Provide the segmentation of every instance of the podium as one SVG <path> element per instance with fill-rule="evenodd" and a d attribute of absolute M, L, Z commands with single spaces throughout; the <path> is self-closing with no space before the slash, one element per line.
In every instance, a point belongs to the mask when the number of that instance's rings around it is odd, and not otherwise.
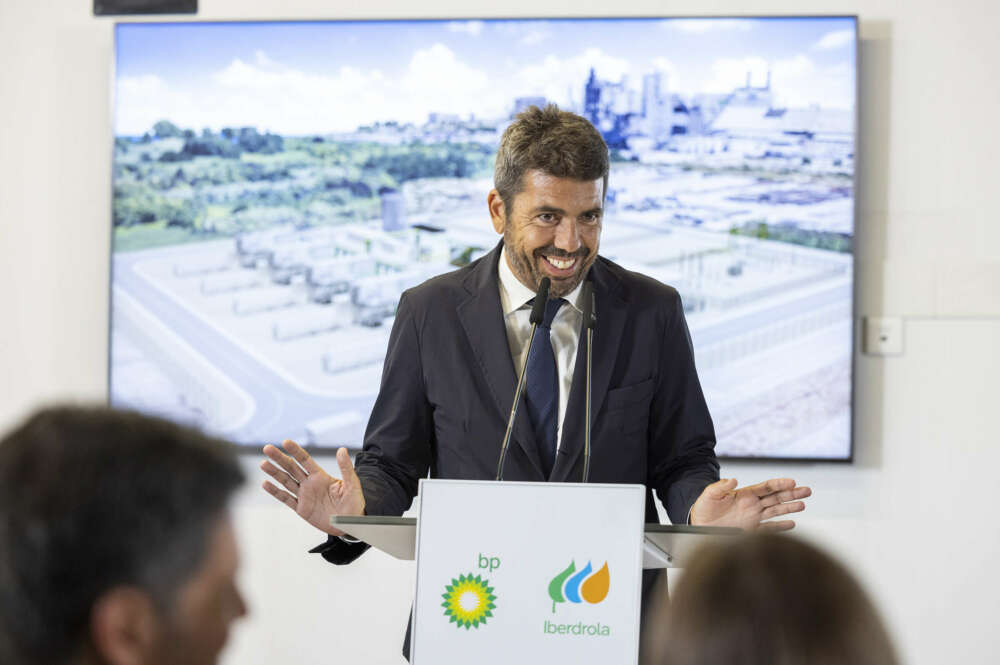
<path fill-rule="evenodd" d="M 637 663 L 642 568 L 683 567 L 695 549 L 704 543 L 741 533 L 740 529 L 644 524 L 645 487 L 641 485 L 470 481 L 421 479 L 419 517 L 332 517 L 331 525 L 396 558 L 417 561 L 410 659 L 413 665 L 460 662 L 484 665 L 518 662 Z"/>

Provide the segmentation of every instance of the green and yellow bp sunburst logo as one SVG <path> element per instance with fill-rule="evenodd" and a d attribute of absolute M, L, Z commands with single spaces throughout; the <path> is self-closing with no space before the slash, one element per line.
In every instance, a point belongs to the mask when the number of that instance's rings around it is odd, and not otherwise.
<path fill-rule="evenodd" d="M 444 615 L 450 617 L 450 622 L 455 623 L 458 628 L 464 626 L 467 630 L 471 627 L 478 628 L 480 624 L 485 624 L 488 618 L 493 616 L 492 612 L 496 606 L 494 602 L 496 598 L 488 581 L 480 576 L 469 573 L 451 581 L 446 587 L 446 592 L 442 594 L 444 611 Z"/>

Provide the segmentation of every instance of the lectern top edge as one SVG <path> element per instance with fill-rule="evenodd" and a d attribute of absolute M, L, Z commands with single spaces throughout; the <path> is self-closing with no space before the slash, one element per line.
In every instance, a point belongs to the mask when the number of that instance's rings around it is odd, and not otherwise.
<path fill-rule="evenodd" d="M 413 517 L 381 516 L 332 516 L 330 522 L 333 527 L 354 525 L 416 527 L 417 518 Z M 743 532 L 740 528 L 733 527 L 720 527 L 666 524 L 654 523 L 645 523 L 644 532 L 648 534 L 661 533 L 679 533 L 709 535 L 735 535 Z"/>
<path fill-rule="evenodd" d="M 330 522 L 332 526 L 366 525 L 383 526 L 416 526 L 417 519 L 413 517 L 375 516 L 332 516 Z"/>
<path fill-rule="evenodd" d="M 707 535 L 736 535 L 744 532 L 739 527 L 722 527 L 666 524 L 654 523 L 645 523 L 644 530 L 645 534 L 666 533 L 672 533 L 676 534 L 681 533 Z"/>

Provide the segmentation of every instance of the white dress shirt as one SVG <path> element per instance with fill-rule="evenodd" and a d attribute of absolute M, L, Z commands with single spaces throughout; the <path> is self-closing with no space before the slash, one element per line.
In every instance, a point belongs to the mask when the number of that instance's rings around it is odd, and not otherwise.
<path fill-rule="evenodd" d="M 581 304 L 579 300 L 583 282 L 563 298 L 568 302 L 560 307 L 551 325 L 551 343 L 555 356 L 559 385 L 559 398 L 557 436 L 557 448 L 561 443 L 561 433 L 574 371 L 582 317 Z M 527 343 L 531 326 L 529 319 L 531 308 L 527 303 L 536 295 L 514 275 L 507 262 L 505 247 L 501 252 L 498 269 L 500 298 L 510 350 L 515 369 L 515 375 L 519 373 L 528 350 Z"/>

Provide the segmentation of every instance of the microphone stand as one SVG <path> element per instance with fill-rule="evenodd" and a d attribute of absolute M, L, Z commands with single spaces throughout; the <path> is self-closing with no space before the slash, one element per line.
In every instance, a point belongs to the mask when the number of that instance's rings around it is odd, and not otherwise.
<path fill-rule="evenodd" d="M 548 277 L 543 277 L 535 297 L 530 317 L 531 327 L 528 340 L 527 351 L 524 356 L 511 410 L 501 448 L 496 477 L 497 482 L 502 480 L 505 460 L 515 420 L 525 383 L 527 364 L 533 340 L 537 327 L 543 320 L 551 282 Z"/>
<path fill-rule="evenodd" d="M 591 391 L 592 359 L 592 347 L 593 333 L 596 322 L 596 310 L 592 285 L 589 281 L 584 283 L 583 292 L 583 304 L 584 310 L 583 322 L 586 338 L 585 397 L 584 451 L 584 460 L 582 482 L 586 484 L 589 480 L 589 475 L 591 451 Z"/>

